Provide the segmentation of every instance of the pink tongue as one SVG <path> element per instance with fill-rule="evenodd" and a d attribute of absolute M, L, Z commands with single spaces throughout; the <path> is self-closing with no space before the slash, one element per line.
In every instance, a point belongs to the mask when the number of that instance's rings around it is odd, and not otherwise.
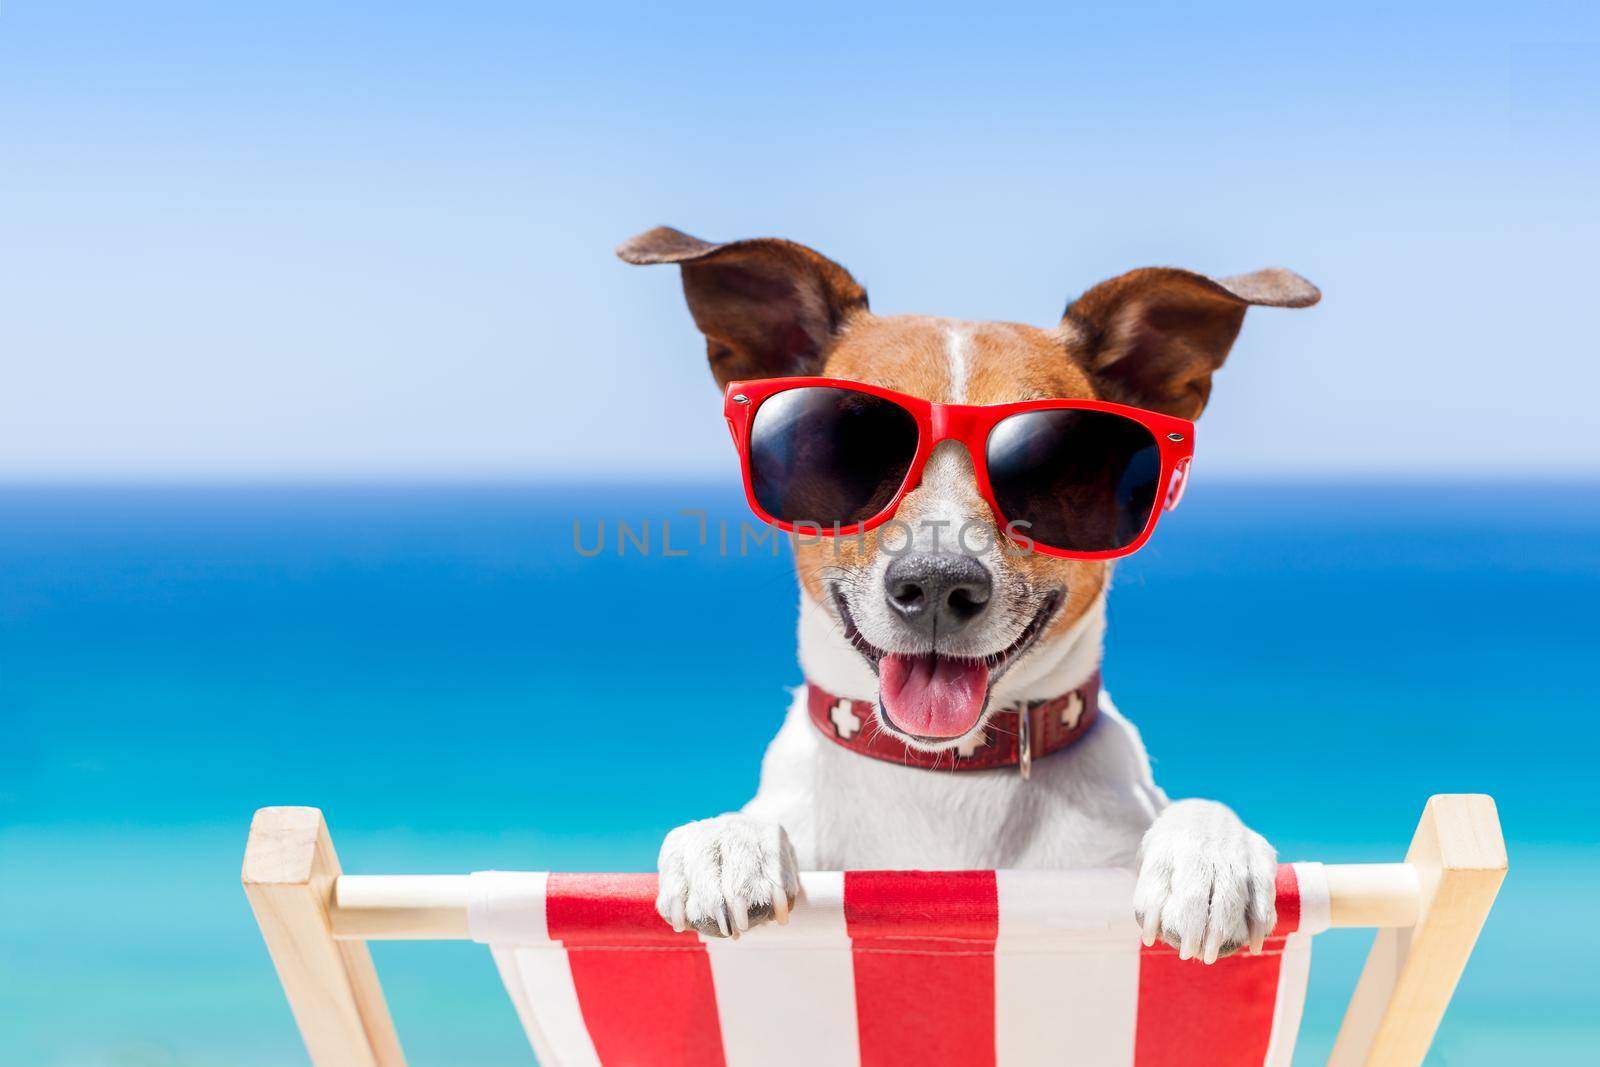
<path fill-rule="evenodd" d="M 982 660 L 958 660 L 930 655 L 918 656 L 887 654 L 879 661 L 880 695 L 889 718 L 896 727 L 910 734 L 933 738 L 953 738 L 965 734 L 975 726 L 982 714 L 990 670 Z"/>

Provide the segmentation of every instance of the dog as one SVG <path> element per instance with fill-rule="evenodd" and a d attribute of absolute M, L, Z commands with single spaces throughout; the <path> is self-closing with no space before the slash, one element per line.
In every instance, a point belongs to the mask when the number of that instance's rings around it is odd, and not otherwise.
<path fill-rule="evenodd" d="M 1132 912 L 1147 945 L 1159 938 L 1205 964 L 1244 947 L 1257 952 L 1274 925 L 1275 849 L 1228 808 L 1204 798 L 1170 801 L 1156 784 L 1139 733 L 1097 685 L 1113 560 L 1017 551 L 1016 531 L 1004 529 L 980 482 L 972 449 L 948 438 L 936 445 L 894 509 L 894 524 L 846 536 L 794 538 L 800 588 L 799 657 L 806 680 L 764 756 L 757 794 L 740 810 L 677 827 L 660 849 L 658 912 L 674 929 L 732 938 L 766 921 L 784 922 L 797 897 L 799 870 L 869 868 L 957 869 L 1126 867 L 1138 869 Z M 1315 285 L 1281 267 L 1218 280 L 1172 268 L 1140 268 L 1094 286 L 1071 302 L 1054 328 L 870 312 L 865 290 L 843 267 L 805 246 L 778 238 L 711 243 L 663 226 L 633 237 L 616 250 L 628 264 L 676 264 L 717 383 L 809 376 L 854 382 L 942 405 L 1000 405 L 1047 398 L 1105 401 L 1184 420 L 1198 417 L 1250 306 L 1307 307 L 1321 299 Z M 987 769 L 962 769 L 981 750 L 1009 740 L 1015 757 Z M 1059 743 L 1053 752 L 1030 752 L 1041 713 Z"/>

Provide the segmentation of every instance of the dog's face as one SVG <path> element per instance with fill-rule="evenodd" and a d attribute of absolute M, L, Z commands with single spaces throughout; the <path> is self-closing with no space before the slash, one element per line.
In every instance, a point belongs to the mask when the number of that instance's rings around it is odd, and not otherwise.
<path fill-rule="evenodd" d="M 799 538 L 795 550 L 800 579 L 810 597 L 833 614 L 850 642 L 878 675 L 880 716 L 911 743 L 932 748 L 953 744 L 981 725 L 996 690 L 1037 645 L 1049 645 L 1065 636 L 1102 593 L 1110 573 L 1108 561 L 1069 560 L 1017 549 L 978 490 L 972 457 L 961 443 L 948 440 L 937 445 L 918 484 L 896 510 L 897 523 L 871 531 L 863 538 Z M 996 323 L 966 323 L 919 316 L 876 317 L 865 313 L 854 318 L 825 356 L 821 374 L 873 384 L 941 403 L 994 404 L 1041 398 L 1097 396 L 1082 366 L 1063 356 L 1062 336 L 1031 327 Z"/>
<path fill-rule="evenodd" d="M 1007 323 L 972 323 L 920 316 L 877 317 L 868 310 L 865 292 L 845 270 L 806 247 L 774 239 L 710 245 L 665 227 L 639 235 L 618 250 L 631 263 L 679 263 L 690 310 L 706 339 L 717 382 L 794 375 L 820 375 L 876 385 L 936 402 L 987 405 L 1046 398 L 1103 398 L 1193 419 L 1199 414 L 1249 305 L 1306 306 L 1317 300 L 1317 289 L 1291 272 L 1274 269 L 1218 282 L 1190 272 L 1160 268 L 1132 272 L 1096 286 L 1074 302 L 1051 330 Z M 1047 649 L 1069 638 L 1106 589 L 1111 563 L 1101 560 L 1069 560 L 1016 549 L 977 488 L 972 455 L 957 441 L 937 445 L 920 479 L 896 511 L 897 522 L 855 538 L 799 538 L 795 549 L 799 576 L 806 593 L 834 622 L 878 680 L 881 724 L 918 748 L 950 748 L 981 727 L 1011 675 L 1050 658 Z"/>

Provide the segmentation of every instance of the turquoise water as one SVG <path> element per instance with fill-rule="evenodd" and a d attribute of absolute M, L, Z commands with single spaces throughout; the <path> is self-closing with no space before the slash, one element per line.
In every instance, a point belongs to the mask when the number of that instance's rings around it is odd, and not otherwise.
<path fill-rule="evenodd" d="M 648 869 L 660 835 L 676 823 L 736 806 L 753 790 L 759 754 L 798 679 L 793 647 L 794 584 L 785 558 L 717 554 L 715 519 L 741 520 L 741 503 L 719 488 L 0 489 L 0 1063 L 24 1065 L 261 1065 L 299 1062 L 298 1040 L 236 879 L 246 826 L 255 806 L 305 803 L 325 808 L 347 871 L 423 873 L 483 867 Z M 1600 1035 L 1599 930 L 1576 911 L 1600 878 L 1595 659 L 1600 642 L 1600 490 L 1592 486 L 1361 487 L 1216 486 L 1199 483 L 1145 551 L 1118 571 L 1106 676 L 1120 704 L 1141 726 L 1166 790 L 1227 800 L 1293 859 L 1399 859 L 1429 792 L 1483 790 L 1497 796 L 1511 851 L 1511 874 L 1429 1062 L 1454 1065 L 1589 1062 Z M 375 945 L 374 954 L 412 1062 L 442 1066 L 532 1062 L 485 953 L 470 944 Z M 1301 1061 L 1321 1062 L 1368 936 L 1337 932 L 1320 939 Z M 615 520 L 653 521 L 653 556 L 616 555 Z M 608 520 L 607 551 L 588 559 L 573 551 L 573 519 L 590 545 Z M 711 545 L 700 547 L 684 506 L 711 512 Z M 686 556 L 660 555 L 661 520 Z"/>

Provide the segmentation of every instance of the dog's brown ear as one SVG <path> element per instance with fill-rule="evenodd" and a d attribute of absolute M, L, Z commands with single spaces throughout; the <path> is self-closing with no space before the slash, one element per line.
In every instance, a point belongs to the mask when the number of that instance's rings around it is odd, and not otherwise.
<path fill-rule="evenodd" d="M 1224 362 L 1250 305 L 1299 308 L 1317 304 L 1321 294 L 1313 284 L 1291 271 L 1276 267 L 1218 280 L 1174 268 L 1145 268 L 1130 272 L 1096 285 L 1068 306 L 1063 319 L 1063 332 L 1086 353 L 1086 361 L 1105 398 L 1192 419 L 1201 413 L 1209 396 L 1213 374 Z"/>
<path fill-rule="evenodd" d="M 680 266 L 686 299 L 696 325 L 705 336 L 712 371 L 720 386 L 734 380 L 815 373 L 820 367 L 822 352 L 850 315 L 867 307 L 867 293 L 844 268 L 802 244 L 779 239 L 754 239 L 717 244 L 705 242 L 669 227 L 656 227 L 625 242 L 615 251 L 623 261 L 641 265 L 671 263 Z"/>

